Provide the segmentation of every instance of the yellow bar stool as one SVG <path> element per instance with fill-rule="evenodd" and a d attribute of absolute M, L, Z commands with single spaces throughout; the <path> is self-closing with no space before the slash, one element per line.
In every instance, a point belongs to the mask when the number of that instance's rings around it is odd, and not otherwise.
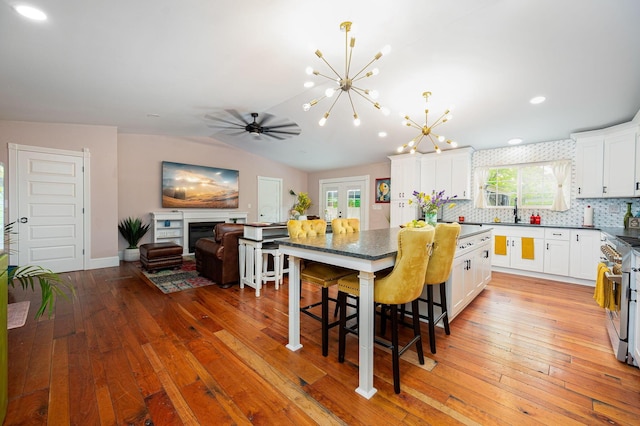
<path fill-rule="evenodd" d="M 320 262 L 306 262 L 302 265 L 300 276 L 301 282 L 307 282 L 321 287 L 321 301 L 305 306 L 301 306 L 300 311 L 321 323 L 322 345 L 322 356 L 328 356 L 328 338 L 329 330 L 339 324 L 339 321 L 329 322 L 329 301 L 337 302 L 337 300 L 329 296 L 329 288 L 337 284 L 339 278 L 343 277 L 353 272 L 353 270 L 348 269 L 325 264 Z M 319 219 L 312 220 L 289 220 L 287 224 L 288 231 L 291 238 L 314 238 L 325 235 L 326 231 L 326 221 Z M 316 306 L 321 306 L 321 315 L 318 315 L 312 311 Z"/>
<path fill-rule="evenodd" d="M 435 232 L 432 226 L 421 228 L 403 228 L 398 234 L 398 251 L 394 267 L 387 275 L 380 278 L 376 277 L 374 288 L 374 302 L 378 304 L 389 305 L 391 313 L 391 343 L 376 338 L 375 342 L 391 349 L 393 366 L 394 386 L 395 393 L 400 393 L 399 357 L 415 343 L 420 364 L 424 364 L 419 318 L 415 315 L 413 321 L 414 335 L 413 339 L 401 348 L 398 341 L 399 322 L 398 317 L 398 307 L 407 303 L 412 303 L 412 308 L 418 310 L 418 298 L 422 292 L 426 270 L 430 260 L 431 251 Z M 358 274 L 352 274 L 338 280 L 338 298 L 340 306 L 339 350 L 338 361 L 344 362 L 346 339 L 346 332 L 357 334 L 357 330 L 347 328 L 346 299 L 347 295 L 359 296 L 360 290 Z"/>
<path fill-rule="evenodd" d="M 457 223 L 438 223 L 435 228 L 435 234 L 432 255 L 425 276 L 424 282 L 427 295 L 426 298 L 419 298 L 418 301 L 427 304 L 427 315 L 420 314 L 420 311 L 412 307 L 412 312 L 418 312 L 418 317 L 428 321 L 430 349 L 432 354 L 436 354 L 435 326 L 442 320 L 446 336 L 450 334 L 450 330 L 447 306 L 446 283 L 451 272 L 461 226 Z M 435 286 L 439 286 L 440 302 L 434 301 L 434 296 L 433 291 Z M 434 313 L 434 306 L 440 307 L 441 313 L 436 317 Z"/>

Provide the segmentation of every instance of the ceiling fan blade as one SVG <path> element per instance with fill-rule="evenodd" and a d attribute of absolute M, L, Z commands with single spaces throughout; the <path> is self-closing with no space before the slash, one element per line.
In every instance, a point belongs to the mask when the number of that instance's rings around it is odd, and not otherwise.
<path fill-rule="evenodd" d="M 270 126 L 267 128 L 271 129 L 275 129 L 289 127 L 297 127 L 299 126 L 295 123 L 291 122 L 292 123 L 287 123 Z"/>
<path fill-rule="evenodd" d="M 267 133 L 263 133 L 263 135 L 280 140 L 284 140 L 286 138 L 282 137 L 281 137 L 269 132 L 265 132 Z"/>
<path fill-rule="evenodd" d="M 246 125 L 250 124 L 251 122 L 252 121 L 247 121 L 237 110 L 233 109 L 226 109 L 225 111 Z"/>
<path fill-rule="evenodd" d="M 274 115 L 267 113 L 263 113 L 262 115 L 262 119 L 257 123 L 262 127 L 265 126 L 267 122 L 271 121 L 274 117 Z"/>
<path fill-rule="evenodd" d="M 281 134 L 294 135 L 298 135 L 302 132 L 300 130 L 296 131 L 291 131 L 273 130 L 265 130 L 264 133 L 269 134 Z"/>
<path fill-rule="evenodd" d="M 210 115 L 205 115 L 205 118 L 210 120 L 213 121 L 224 123 L 231 125 L 236 126 L 239 128 L 243 128 L 246 126 L 243 124 L 239 124 L 241 123 L 234 122 Z"/>

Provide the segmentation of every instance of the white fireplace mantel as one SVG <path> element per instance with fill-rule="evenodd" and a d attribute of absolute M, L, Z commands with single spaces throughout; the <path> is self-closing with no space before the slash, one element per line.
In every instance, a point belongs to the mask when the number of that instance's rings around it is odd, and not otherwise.
<path fill-rule="evenodd" d="M 188 241 L 189 223 L 208 222 L 246 223 L 248 214 L 249 213 L 230 210 L 199 210 L 170 210 L 154 212 L 150 213 L 153 232 L 153 242 L 175 242 L 183 247 L 183 254 L 189 254 Z"/>

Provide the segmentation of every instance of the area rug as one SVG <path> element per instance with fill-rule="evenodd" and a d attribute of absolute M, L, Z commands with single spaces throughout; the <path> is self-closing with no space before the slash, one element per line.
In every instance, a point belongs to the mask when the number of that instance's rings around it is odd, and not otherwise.
<path fill-rule="evenodd" d="M 151 272 L 145 270 L 140 266 L 145 277 L 153 284 L 165 294 L 201 287 L 212 285 L 214 282 L 199 275 L 195 268 L 195 259 L 192 257 L 185 257 L 181 268 L 177 269 L 168 269 Z"/>
<path fill-rule="evenodd" d="M 7 329 L 11 329 L 21 327 L 25 325 L 30 305 L 30 301 L 24 301 L 22 302 L 12 303 L 7 305 Z"/>

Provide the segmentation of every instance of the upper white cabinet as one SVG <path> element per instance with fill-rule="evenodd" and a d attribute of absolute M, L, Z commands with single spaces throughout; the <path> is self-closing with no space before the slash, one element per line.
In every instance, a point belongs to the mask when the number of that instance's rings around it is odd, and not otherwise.
<path fill-rule="evenodd" d="M 389 157 L 391 161 L 391 180 L 390 185 L 391 189 L 390 220 L 390 227 L 396 227 L 416 218 L 418 212 L 415 204 L 409 204 L 409 200 L 411 200 L 413 191 L 420 190 L 420 155 L 410 154 L 405 154 Z"/>
<path fill-rule="evenodd" d="M 576 141 L 576 164 L 577 198 L 600 198 L 631 197 L 640 195 L 640 166 L 637 160 L 640 156 L 638 142 L 638 125 L 628 123 L 606 129 L 575 134 L 571 135 Z"/>
<path fill-rule="evenodd" d="M 472 171 L 472 161 L 473 148 L 467 147 L 453 150 L 444 151 L 439 154 L 435 153 L 424 154 L 421 159 L 421 191 L 429 194 L 434 190 L 438 192 L 444 189 L 446 197 L 456 195 L 458 199 L 471 199 L 471 191 L 470 191 Z"/>

